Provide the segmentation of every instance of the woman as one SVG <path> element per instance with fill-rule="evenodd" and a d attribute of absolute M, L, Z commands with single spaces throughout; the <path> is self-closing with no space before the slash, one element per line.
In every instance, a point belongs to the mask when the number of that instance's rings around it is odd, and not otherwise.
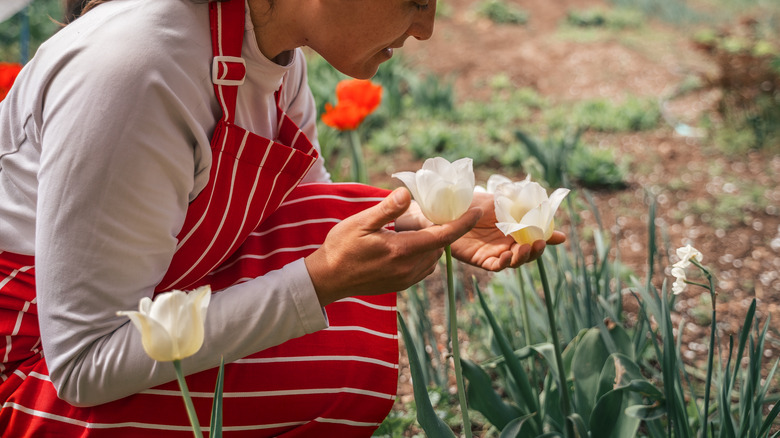
<path fill-rule="evenodd" d="M 115 311 L 133 309 L 142 297 L 173 289 L 188 290 L 208 283 L 214 291 L 206 323 L 206 340 L 200 352 L 182 362 L 202 422 L 209 417 L 216 365 L 225 357 L 224 432 L 249 436 L 369 436 L 393 405 L 398 368 L 394 294 L 429 275 L 448 242 L 459 259 L 495 271 L 539 257 L 546 242 L 520 247 L 495 229 L 491 198 L 481 197 L 462 218 L 442 226 L 429 226 L 403 189 L 389 192 L 363 185 L 330 183 L 316 143 L 316 115 L 300 46 L 310 46 L 344 74 L 366 79 L 409 38 L 429 39 L 433 28 L 436 0 L 232 0 L 207 4 L 183 0 L 92 0 L 82 15 L 46 42 L 22 72 L 0 109 L 0 352 L 4 358 L 0 370 L 0 429 L 8 436 L 166 436 L 191 434 L 171 365 L 150 360 L 143 351 L 137 331 Z"/>

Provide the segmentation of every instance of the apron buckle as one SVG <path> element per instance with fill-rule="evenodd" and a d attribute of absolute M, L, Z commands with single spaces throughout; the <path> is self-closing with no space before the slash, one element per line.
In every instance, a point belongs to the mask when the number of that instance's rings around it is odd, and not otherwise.
<path fill-rule="evenodd" d="M 239 57 L 225 56 L 214 56 L 212 64 L 212 83 L 216 85 L 233 86 L 243 85 L 246 74 L 246 63 L 244 59 Z"/>

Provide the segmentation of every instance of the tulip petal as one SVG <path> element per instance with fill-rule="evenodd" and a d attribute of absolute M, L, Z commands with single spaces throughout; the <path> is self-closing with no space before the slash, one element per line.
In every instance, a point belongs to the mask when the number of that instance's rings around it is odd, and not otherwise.
<path fill-rule="evenodd" d="M 492 174 L 488 179 L 486 189 L 488 193 L 495 193 L 498 186 L 504 184 L 511 184 L 512 182 L 510 179 L 502 175 L 496 174 Z"/>
<path fill-rule="evenodd" d="M 391 176 L 400 180 L 407 188 L 410 192 L 413 199 L 419 203 L 421 202 L 417 187 L 416 176 L 415 172 L 404 171 L 406 172 L 397 172 L 392 174 Z"/>
<path fill-rule="evenodd" d="M 510 235 L 517 243 L 522 245 L 527 244 L 531 244 L 535 241 L 543 239 L 543 230 L 537 226 L 526 224 L 510 222 L 511 223 L 504 223 L 500 222 L 496 224 L 496 227 L 506 235 Z"/>
<path fill-rule="evenodd" d="M 149 357 L 157 361 L 171 361 L 176 359 L 175 354 L 175 345 L 170 335 L 162 325 L 156 321 L 140 312 L 129 311 L 127 312 L 117 312 L 118 315 L 128 317 L 141 334 L 143 348 Z"/>
<path fill-rule="evenodd" d="M 441 157 L 436 157 L 425 160 L 421 169 L 414 173 L 410 172 L 396 172 L 392 176 L 401 180 L 407 187 L 418 204 L 424 216 L 436 224 L 442 224 L 458 218 L 466 211 L 472 202 L 474 190 L 474 178 L 471 158 L 464 158 L 452 163 Z"/>

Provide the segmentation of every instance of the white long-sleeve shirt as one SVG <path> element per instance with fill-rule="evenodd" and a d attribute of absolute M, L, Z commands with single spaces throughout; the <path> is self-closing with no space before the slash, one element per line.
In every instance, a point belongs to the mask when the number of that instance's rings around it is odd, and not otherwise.
<path fill-rule="evenodd" d="M 135 309 L 141 297 L 150 296 L 171 262 L 188 204 L 207 183 L 211 161 L 209 140 L 221 112 L 213 90 L 210 73 L 212 51 L 207 5 L 184 0 L 111 0 L 65 27 L 44 44 L 19 76 L 11 92 L 0 105 L 0 250 L 35 256 L 37 299 L 42 342 L 50 375 L 60 397 L 76 405 L 93 405 L 116 399 L 174 379 L 172 367 L 158 365 L 144 353 L 137 330 L 115 311 Z M 199 353 L 183 362 L 187 373 L 215 367 L 223 354 L 227 362 L 325 327 L 327 323 L 302 259 L 286 267 L 213 296 L 206 322 L 206 342 Z M 264 57 L 257 46 L 248 12 L 242 54 L 247 63 L 247 79 L 238 92 L 237 124 L 264 137 L 272 137 L 276 127 L 274 92 L 285 78 L 281 106 L 316 145 L 316 109 L 308 86 L 304 54 L 297 49 L 290 64 L 282 67 Z M 304 181 L 330 180 L 320 158 Z"/>

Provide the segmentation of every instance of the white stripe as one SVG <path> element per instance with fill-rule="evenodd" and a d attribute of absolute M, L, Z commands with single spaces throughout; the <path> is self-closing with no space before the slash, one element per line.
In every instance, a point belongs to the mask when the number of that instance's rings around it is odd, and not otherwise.
<path fill-rule="evenodd" d="M 266 198 L 266 201 L 261 214 L 261 217 L 264 217 L 269 202 L 271 197 L 270 194 L 274 192 L 276 189 L 277 180 L 281 173 L 281 170 L 285 168 L 290 161 L 295 151 L 291 149 L 284 164 L 280 167 L 280 171 L 275 174 L 273 182 L 270 187 L 267 191 L 268 195 Z M 288 192 L 284 194 L 282 200 L 286 199 L 290 192 L 295 188 L 297 184 L 291 187 Z M 269 148 L 273 147 L 269 142 Z"/>
<path fill-rule="evenodd" d="M 33 377 L 43 381 L 51 381 L 49 376 L 33 371 L 31 373 L 30 371 L 29 377 Z"/>
<path fill-rule="evenodd" d="M 175 431 L 192 431 L 191 425 L 180 425 L 182 426 L 139 422 L 97 423 L 87 422 L 49 413 L 28 408 L 15 403 L 6 402 L 2 407 L 14 409 L 36 417 L 58 421 L 83 427 L 86 429 L 109 429 L 133 427 L 144 429 Z M 224 426 L 222 431 L 243 431 L 269 429 L 285 427 L 298 426 L 305 424 L 308 421 L 291 422 L 268 424 L 247 425 L 233 426 Z M 204 430 L 208 430 L 208 425 L 200 425 Z"/>
<path fill-rule="evenodd" d="M 365 202 L 380 202 L 385 198 L 379 197 L 348 197 L 333 195 L 315 195 L 307 197 L 300 198 L 284 202 L 282 205 L 291 205 L 297 203 L 310 201 L 315 200 L 322 200 L 327 199 L 358 203 Z"/>
<path fill-rule="evenodd" d="M 22 372 L 19 370 L 17 369 L 12 373 L 22 378 L 23 380 L 27 378 L 27 375 L 26 375 Z"/>
<path fill-rule="evenodd" d="M 134 422 L 106 423 L 97 423 L 78 420 L 25 407 L 16 403 L 7 402 L 1 407 L 6 408 L 11 408 L 33 416 L 75 425 L 80 426 L 86 429 L 112 429 L 133 427 L 143 429 L 175 431 L 191 431 L 191 425 L 174 425 Z M 290 422 L 265 424 L 224 426 L 222 430 L 228 432 L 259 430 L 290 427 L 299 426 L 307 423 L 309 421 L 296 421 Z M 324 423 L 329 423 L 342 424 L 360 427 L 376 427 L 381 423 L 375 423 L 361 422 L 343 419 L 334 419 L 319 417 L 313 421 Z M 204 430 L 208 430 L 208 425 L 200 425 Z"/>
<path fill-rule="evenodd" d="M 357 331 L 366 333 L 380 337 L 390 339 L 398 339 L 397 333 L 389 334 L 369 329 L 359 326 L 332 326 L 323 330 L 327 331 Z"/>
<path fill-rule="evenodd" d="M 288 223 L 282 224 L 261 232 L 254 232 L 250 233 L 249 237 L 259 237 L 264 236 L 273 232 L 283 229 L 306 225 L 324 223 L 338 223 L 342 220 L 338 218 L 321 218 L 317 219 L 304 220 L 298 222 Z"/>
<path fill-rule="evenodd" d="M 11 408 L 39 418 L 44 418 L 80 426 L 89 429 L 105 429 L 127 427 L 134 427 L 148 429 L 153 429 L 183 431 L 193 430 L 191 426 L 180 426 L 134 422 L 112 423 L 92 423 L 74 419 L 59 415 L 33 409 L 11 402 L 7 402 L 2 405 L 3 409 L 7 408 Z"/>
<path fill-rule="evenodd" d="M 31 303 L 27 301 L 24 302 L 23 308 L 18 314 L 15 325 L 12 331 L 11 336 L 17 336 L 22 322 L 23 317 L 27 312 L 29 309 Z M 6 357 L 7 355 L 8 351 L 7 353 L 6 351 Z"/>
<path fill-rule="evenodd" d="M 371 303 L 365 301 L 357 298 L 349 297 L 336 301 L 341 303 L 346 302 L 350 302 L 359 304 L 368 307 L 378 310 L 386 311 L 390 311 L 394 312 L 398 310 L 396 306 L 384 306 Z"/>
<path fill-rule="evenodd" d="M 325 423 L 342 424 L 346 425 L 364 427 L 372 427 L 380 425 L 380 423 L 360 422 L 351 420 L 343 419 L 333 419 L 327 418 L 319 417 L 315 420 L 316 422 Z"/>
<path fill-rule="evenodd" d="M 219 227 L 215 232 L 211 241 L 205 250 L 201 252 L 199 258 L 176 280 L 171 283 L 171 285 L 177 283 L 192 272 L 208 253 L 210 248 L 214 245 L 218 235 L 226 220 L 233 194 L 233 190 L 231 189 L 227 203 L 227 207 L 224 212 Z M 249 133 L 246 130 L 236 157 L 237 159 L 233 165 L 233 171 L 231 175 L 231 187 L 234 185 L 236 177 L 236 169 L 240 158 L 246 144 Z M 184 242 L 189 239 L 205 218 L 210 206 L 213 197 L 209 197 L 209 206 L 207 206 L 197 224 L 177 246 L 178 251 Z M 215 176 L 214 188 L 216 187 L 218 175 L 222 169 L 218 167 Z M 225 134 L 223 145 L 227 138 Z M 220 154 L 220 162 L 222 156 L 225 154 Z"/>
<path fill-rule="evenodd" d="M 218 269 L 211 272 L 209 275 L 214 275 L 231 267 L 240 260 L 247 259 L 251 259 L 262 260 L 281 252 L 295 252 L 318 248 L 322 245 L 318 244 L 313 244 L 311 245 L 306 245 L 298 247 L 291 247 L 279 248 L 268 253 L 260 255 L 253 254 L 249 254 L 243 255 L 237 258 L 229 264 L 222 266 Z"/>
<path fill-rule="evenodd" d="M 260 178 L 262 171 L 271 148 L 266 146 L 266 150 L 259 166 L 260 170 L 256 173 L 254 182 L 247 201 L 246 204 L 244 213 L 242 217 L 241 225 L 237 228 L 239 231 L 244 229 L 249 210 L 252 203 L 251 201 L 254 197 Z M 233 240 L 229 246 L 231 249 L 239 237 L 240 232 L 235 232 Z M 219 265 L 217 264 L 210 267 L 209 272 L 210 272 Z M 245 134 L 244 143 L 248 137 L 249 133 L 248 130 Z M 242 148 L 243 150 L 243 143 Z M 232 189 L 231 194 L 232 196 Z"/>
<path fill-rule="evenodd" d="M 281 92 L 279 98 L 276 103 L 277 109 L 282 113 L 281 117 L 277 117 L 277 121 L 278 121 L 275 138 L 278 139 L 281 137 L 281 131 L 286 120 L 286 113 L 282 110 L 280 106 L 281 100 Z M 289 147 L 293 147 L 293 144 L 290 144 Z M 282 89 L 284 84 L 279 87 Z"/>
<path fill-rule="evenodd" d="M 384 366 L 389 368 L 398 369 L 398 364 L 368 357 L 356 356 L 338 356 L 332 355 L 328 356 L 322 355 L 324 356 L 311 356 L 289 357 L 254 358 L 247 358 L 234 361 L 233 364 L 238 364 L 242 363 L 247 364 L 278 363 L 301 362 L 343 361 L 351 361 L 369 363 Z"/>
<path fill-rule="evenodd" d="M 344 387 L 338 388 L 311 388 L 291 390 L 258 391 L 238 392 L 223 392 L 223 398 L 253 398 L 291 396 L 301 396 L 325 394 L 339 394 L 344 393 L 362 395 L 384 399 L 396 400 L 396 395 L 356 388 Z M 177 390 L 169 390 L 149 389 L 141 392 L 140 394 L 181 397 L 181 392 Z M 203 392 L 191 391 L 190 394 L 193 397 L 213 399 L 213 392 Z"/>
<path fill-rule="evenodd" d="M 21 272 L 25 272 L 30 269 L 34 267 L 32 266 L 25 266 L 18 269 L 14 269 L 11 273 L 10 275 L 9 275 L 1 281 L 0 282 L 0 289 L 1 289 L 12 280 Z"/>
<path fill-rule="evenodd" d="M 12 348 L 12 336 L 8 335 L 6 337 L 6 344 L 5 349 L 6 349 L 3 361 L 3 363 L 5 363 L 9 362 L 9 355 Z"/>
<path fill-rule="evenodd" d="M 209 202 L 204 210 L 202 215 L 196 223 L 186 235 L 177 243 L 176 250 L 177 251 L 184 245 L 195 232 L 206 218 L 206 213 L 210 206 L 216 186 L 218 180 L 221 172 L 215 171 L 214 182 L 211 186 L 211 192 L 208 197 Z M 219 154 L 219 158 L 216 163 L 212 163 L 212 167 L 216 166 L 216 169 L 219 170 L 223 156 L 223 154 Z M 222 141 L 222 148 L 224 151 L 228 136 L 224 134 Z M 203 196 L 206 195 L 202 193 L 197 196 Z M 166 289 L 172 285 L 170 282 Z"/>

